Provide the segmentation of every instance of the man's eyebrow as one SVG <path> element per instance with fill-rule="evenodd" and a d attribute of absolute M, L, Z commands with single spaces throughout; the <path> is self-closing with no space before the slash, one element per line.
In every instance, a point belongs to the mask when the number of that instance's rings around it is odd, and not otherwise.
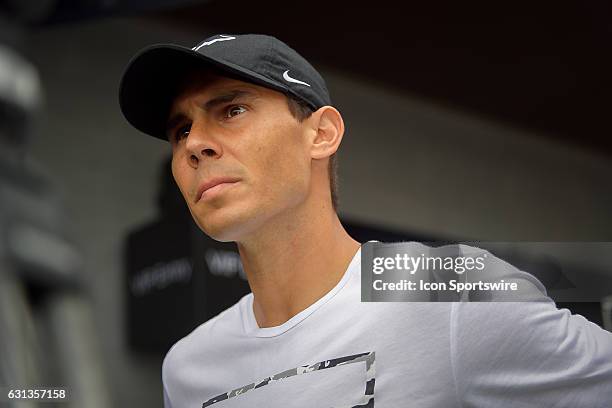
<path fill-rule="evenodd" d="M 229 91 L 214 97 L 207 101 L 203 106 L 204 109 L 208 111 L 219 105 L 226 103 L 232 102 L 236 99 L 245 97 L 252 98 L 256 97 L 256 94 L 254 92 L 244 89 L 237 89 L 235 90 Z"/>
<path fill-rule="evenodd" d="M 244 89 L 238 89 L 226 92 L 225 92 L 210 99 L 204 103 L 203 108 L 205 111 L 209 111 L 217 106 L 228 103 L 240 98 L 254 98 L 257 96 L 254 92 Z M 174 129 L 179 124 L 187 119 L 186 115 L 179 112 L 171 116 L 167 122 L 166 127 L 166 133 L 167 133 Z"/>

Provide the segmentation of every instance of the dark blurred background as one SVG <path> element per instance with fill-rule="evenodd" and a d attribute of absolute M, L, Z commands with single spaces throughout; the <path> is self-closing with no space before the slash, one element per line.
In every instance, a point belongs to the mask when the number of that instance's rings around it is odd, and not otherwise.
<path fill-rule="evenodd" d="M 164 41 L 192 46 L 211 34 L 259 32 L 277 36 L 310 60 L 326 78 L 334 103 L 343 114 L 347 129 L 339 154 L 340 214 L 347 227 L 359 239 L 479 240 L 490 241 L 612 241 L 612 126 L 610 119 L 612 4 L 606 1 L 534 2 L 340 2 L 232 1 L 58 0 L 1 2 L 4 17 L 0 42 L 18 52 L 37 69 L 44 99 L 33 119 L 31 135 L 25 149 L 28 159 L 41 167 L 64 207 L 63 228 L 82 258 L 83 289 L 91 303 L 102 368 L 113 407 L 161 406 L 161 362 L 168 345 L 248 291 L 230 244 L 216 244 L 194 228 L 167 173 L 168 145 L 132 129 L 120 114 L 117 98 L 119 79 L 129 59 L 143 46 Z M 588 272 L 591 279 L 612 282 L 607 254 L 596 250 L 570 260 Z M 574 305 L 574 309 L 601 324 L 598 305 Z"/>

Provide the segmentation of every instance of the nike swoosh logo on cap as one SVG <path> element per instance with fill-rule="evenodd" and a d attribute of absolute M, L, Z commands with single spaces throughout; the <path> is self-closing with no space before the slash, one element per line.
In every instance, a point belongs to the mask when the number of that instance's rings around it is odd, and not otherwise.
<path fill-rule="evenodd" d="M 197 46 L 192 48 L 192 50 L 196 51 L 201 48 L 201 47 L 210 45 L 216 42 L 223 41 L 227 41 L 236 39 L 236 37 L 229 36 L 225 35 L 220 35 L 221 38 L 217 38 L 203 43 Z"/>
<path fill-rule="evenodd" d="M 291 77 L 288 74 L 289 70 L 288 70 L 283 73 L 283 77 L 286 81 L 299 84 L 305 85 L 310 87 L 312 85 L 309 85 L 309 84 Z"/>

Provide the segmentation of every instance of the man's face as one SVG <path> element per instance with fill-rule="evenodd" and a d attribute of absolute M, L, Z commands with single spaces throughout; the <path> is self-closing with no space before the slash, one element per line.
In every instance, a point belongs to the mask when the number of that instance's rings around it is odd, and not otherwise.
<path fill-rule="evenodd" d="M 311 160 L 307 138 L 308 120 L 300 123 L 290 113 L 285 96 L 279 92 L 244 82 L 211 74 L 195 77 L 184 91 L 175 98 L 171 107 L 168 124 L 168 133 L 173 152 L 172 172 L 193 217 L 200 228 L 211 237 L 220 241 L 239 241 L 246 238 L 266 223 L 300 205 L 308 197 L 311 174 Z M 218 178 L 227 178 L 227 182 L 202 192 L 208 182 Z"/>

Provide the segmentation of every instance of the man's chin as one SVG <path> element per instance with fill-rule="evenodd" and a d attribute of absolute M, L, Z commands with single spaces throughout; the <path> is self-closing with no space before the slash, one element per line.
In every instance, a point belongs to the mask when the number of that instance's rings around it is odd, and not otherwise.
<path fill-rule="evenodd" d="M 235 216 L 231 219 L 219 220 L 207 220 L 201 223 L 196 220 L 196 223 L 204 233 L 214 240 L 221 242 L 234 242 L 239 241 L 245 236 L 245 223 L 239 222 Z"/>
<path fill-rule="evenodd" d="M 203 231 L 204 233 L 211 238 L 219 242 L 235 242 L 237 241 L 239 236 L 235 234 L 228 233 L 228 231 L 226 230 L 215 231 L 211 232 L 204 230 Z"/>

